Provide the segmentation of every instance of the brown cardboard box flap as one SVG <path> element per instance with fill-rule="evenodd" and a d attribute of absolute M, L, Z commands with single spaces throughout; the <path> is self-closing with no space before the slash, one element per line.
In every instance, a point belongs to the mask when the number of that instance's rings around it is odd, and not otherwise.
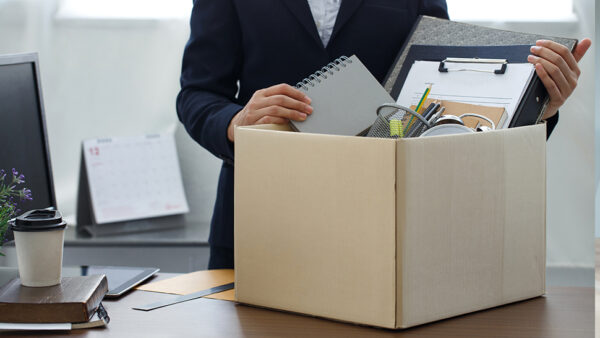
<path fill-rule="evenodd" d="M 395 319 L 395 141 L 391 139 L 362 138 L 298 133 L 286 133 L 239 127 L 236 132 L 235 182 L 241 182 L 235 186 L 235 237 L 236 291 L 237 301 L 336 319 L 389 327 L 393 327 Z"/>
<path fill-rule="evenodd" d="M 541 295 L 544 291 L 545 247 L 545 131 L 543 126 L 491 132 L 398 141 L 398 158 L 411 159 L 398 162 L 397 197 L 398 221 L 398 269 L 401 273 L 398 278 L 398 326 L 407 327 L 522 299 Z"/>

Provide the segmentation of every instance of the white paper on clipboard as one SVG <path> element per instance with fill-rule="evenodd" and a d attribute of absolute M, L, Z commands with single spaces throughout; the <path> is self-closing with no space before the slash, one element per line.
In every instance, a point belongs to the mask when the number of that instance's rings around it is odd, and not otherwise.
<path fill-rule="evenodd" d="M 104 138 L 87 140 L 83 142 L 84 157 L 90 192 L 91 203 L 96 223 L 99 224 L 187 213 L 189 209 L 183 186 L 180 168 L 173 134 L 169 133 L 130 137 Z"/>
<path fill-rule="evenodd" d="M 508 63 L 505 74 L 497 74 L 485 72 L 499 68 L 499 64 L 453 63 L 445 63 L 450 72 L 439 72 L 440 62 L 428 61 L 416 61 L 411 68 L 397 101 L 398 104 L 405 106 L 417 105 L 428 84 L 432 84 L 432 88 L 428 98 L 452 101 L 471 104 L 504 107 L 509 116 L 503 126 L 497 128 L 507 128 L 534 74 L 534 66 L 527 63 Z M 457 71 L 457 69 L 470 69 L 465 71 Z"/>

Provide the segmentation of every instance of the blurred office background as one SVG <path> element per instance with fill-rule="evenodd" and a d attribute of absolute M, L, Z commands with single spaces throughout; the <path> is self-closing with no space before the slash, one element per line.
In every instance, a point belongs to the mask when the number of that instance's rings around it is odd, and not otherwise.
<path fill-rule="evenodd" d="M 596 189 L 595 208 L 596 213 L 595 222 L 595 237 L 600 239 L 600 74 L 596 72 L 595 77 L 595 110 L 595 173 L 595 183 L 594 185 Z M 595 30 L 596 36 L 600 36 L 600 21 L 597 21 L 595 25 Z M 600 6 L 596 6 L 595 11 L 595 17 L 600 17 Z M 595 58 L 595 66 L 597 70 L 600 65 L 600 59 Z M 600 44 L 595 44 L 595 52 L 600 54 Z"/>
<path fill-rule="evenodd" d="M 220 162 L 193 142 L 180 127 L 176 116 L 175 105 L 182 52 L 189 34 L 188 22 L 192 0 L 0 0 L 0 54 L 38 51 L 39 55 L 44 99 L 58 206 L 63 213 L 74 218 L 81 146 L 81 140 L 96 137 L 134 135 L 175 130 L 184 183 L 191 209 L 189 217 L 207 228 L 213 205 Z M 593 250 L 594 198 L 599 176 L 594 174 L 594 73 L 596 48 L 591 49 L 581 63 L 582 74 L 577 90 L 561 110 L 560 122 L 548 144 L 547 235 L 547 262 L 552 271 L 557 271 L 554 281 L 570 283 L 591 285 L 594 262 Z M 494 2 L 470 0 L 448 0 L 451 19 L 511 30 L 577 38 L 594 37 L 594 0 L 507 0 Z M 171 270 L 194 269 L 207 264 L 203 261 Z"/>

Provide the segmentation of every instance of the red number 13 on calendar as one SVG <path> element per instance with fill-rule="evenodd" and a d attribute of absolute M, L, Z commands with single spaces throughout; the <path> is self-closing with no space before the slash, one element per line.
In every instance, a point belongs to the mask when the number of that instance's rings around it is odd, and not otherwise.
<path fill-rule="evenodd" d="M 99 148 L 97 147 L 90 147 L 89 149 L 90 155 L 94 156 L 98 156 L 99 154 Z"/>

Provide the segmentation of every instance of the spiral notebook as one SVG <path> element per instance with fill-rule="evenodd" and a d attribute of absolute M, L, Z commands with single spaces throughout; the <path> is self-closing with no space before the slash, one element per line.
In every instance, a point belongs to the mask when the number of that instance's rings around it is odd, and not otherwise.
<path fill-rule="evenodd" d="M 395 102 L 392 98 L 356 56 L 354 55 L 349 58 L 341 57 L 325 66 L 297 84 L 296 87 L 307 94 L 312 100 L 313 113 L 303 122 L 292 121 L 290 124 L 296 131 L 312 133 L 354 136 L 364 134 L 377 118 L 377 108 L 382 104 Z"/>

